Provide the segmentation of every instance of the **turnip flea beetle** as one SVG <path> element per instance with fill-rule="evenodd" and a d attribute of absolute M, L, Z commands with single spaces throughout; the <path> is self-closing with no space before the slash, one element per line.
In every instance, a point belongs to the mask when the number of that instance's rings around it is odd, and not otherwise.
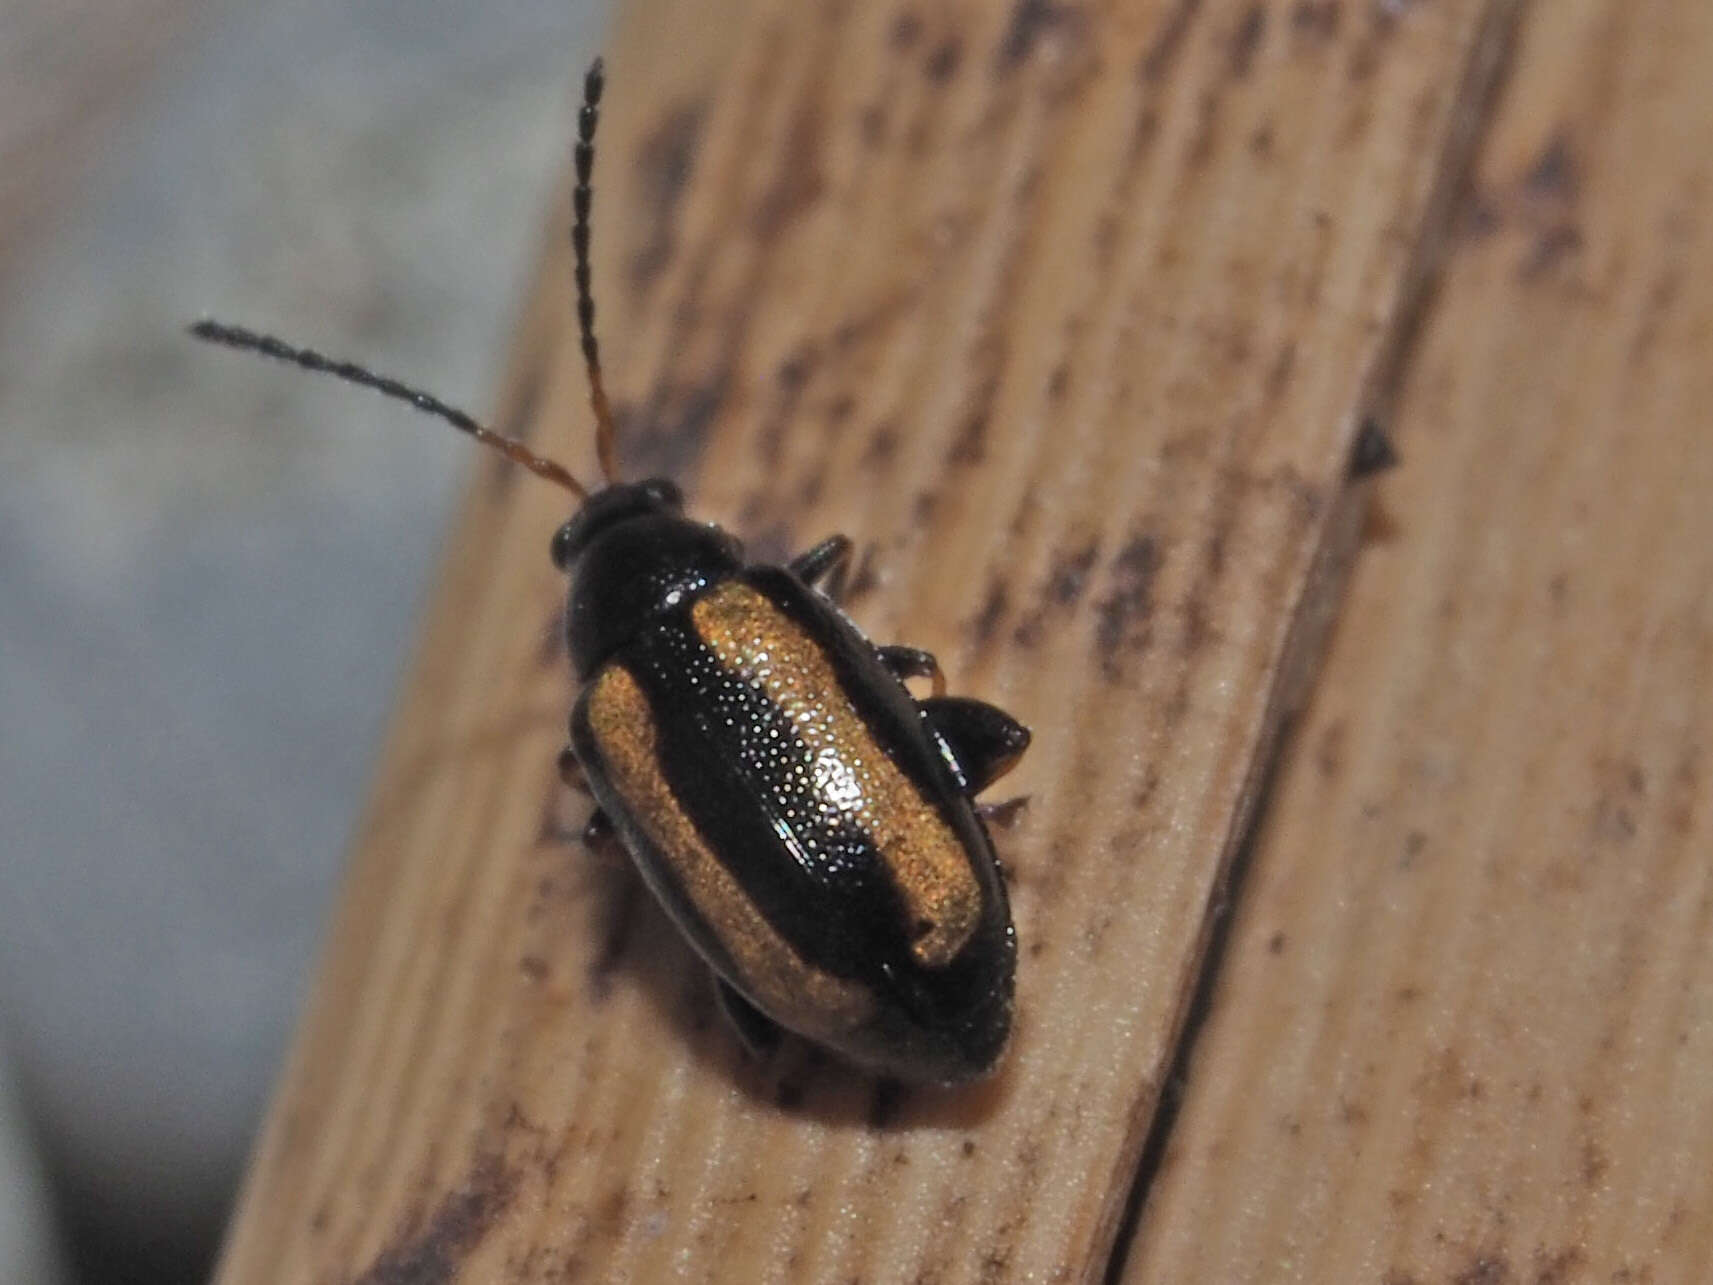
<path fill-rule="evenodd" d="M 204 320 L 191 328 L 198 337 L 325 372 L 417 405 L 575 494 L 581 507 L 552 537 L 552 559 L 571 579 L 566 619 L 568 650 L 581 686 L 561 767 L 567 781 L 594 795 L 590 837 L 615 831 L 649 887 L 714 973 L 723 1008 L 749 1048 L 769 1046 L 784 1026 L 883 1074 L 946 1083 L 975 1079 L 995 1067 L 1011 1031 L 1016 945 L 1005 886 L 974 797 L 1018 760 L 1030 734 L 999 708 L 946 695 L 937 662 L 926 651 L 872 644 L 817 586 L 841 584 L 852 545 L 835 534 L 783 567 L 747 564 L 738 541 L 719 528 L 687 519 L 672 481 L 617 481 L 613 429 L 595 339 L 588 253 L 593 145 L 604 75 L 598 59 L 588 71 L 576 145 L 573 235 L 579 326 L 606 485 L 592 494 L 564 469 L 431 396 L 362 368 L 237 327 Z M 916 700 L 904 679 L 931 678 L 935 695 Z"/>

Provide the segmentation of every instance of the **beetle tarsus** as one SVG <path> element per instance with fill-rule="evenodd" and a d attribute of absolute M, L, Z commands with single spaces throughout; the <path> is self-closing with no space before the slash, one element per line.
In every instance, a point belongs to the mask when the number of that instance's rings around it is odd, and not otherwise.
<path fill-rule="evenodd" d="M 935 656 L 926 650 L 900 645 L 888 645 L 877 648 L 881 660 L 892 673 L 902 680 L 925 677 L 931 680 L 933 698 L 944 697 L 946 690 L 946 680 Z"/>
<path fill-rule="evenodd" d="M 1029 804 L 1031 796 L 1026 794 L 995 802 L 975 804 L 976 811 L 986 825 L 993 829 L 1006 830 L 1011 828 Z"/>
<path fill-rule="evenodd" d="M 749 1055 L 758 1059 L 772 1052 L 778 1045 L 782 1036 L 781 1028 L 758 1009 L 722 978 L 714 976 L 716 994 L 722 1014 Z"/>
<path fill-rule="evenodd" d="M 581 836 L 583 843 L 592 850 L 602 848 L 614 841 L 615 835 L 614 827 L 604 810 L 597 808 L 589 817 L 583 828 Z"/>
<path fill-rule="evenodd" d="M 948 746 L 964 777 L 966 793 L 973 798 L 1013 767 L 1030 743 L 1031 735 L 1027 728 L 998 707 L 978 700 L 960 697 L 934 697 L 920 703 L 925 718 Z"/>

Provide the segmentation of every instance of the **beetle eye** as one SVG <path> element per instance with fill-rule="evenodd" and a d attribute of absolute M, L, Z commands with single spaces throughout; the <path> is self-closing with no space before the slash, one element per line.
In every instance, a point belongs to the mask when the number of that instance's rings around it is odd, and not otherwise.
<path fill-rule="evenodd" d="M 568 522 L 559 527 L 555 532 L 550 545 L 550 556 L 556 568 L 563 572 L 568 571 L 572 553 L 572 523 Z"/>
<path fill-rule="evenodd" d="M 675 509 L 682 509 L 682 495 L 676 484 L 665 478 L 648 479 L 642 486 L 648 497 L 658 505 Z"/>

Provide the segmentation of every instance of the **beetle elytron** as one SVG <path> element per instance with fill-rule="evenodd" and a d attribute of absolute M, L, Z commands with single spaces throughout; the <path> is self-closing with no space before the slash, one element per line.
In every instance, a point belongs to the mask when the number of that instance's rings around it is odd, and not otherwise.
<path fill-rule="evenodd" d="M 834 535 L 783 567 L 746 564 L 740 544 L 722 529 L 685 518 L 679 490 L 668 480 L 616 481 L 614 432 L 595 341 L 588 255 L 594 142 L 604 72 L 598 59 L 587 74 L 575 153 L 574 226 L 578 314 L 605 486 L 592 494 L 562 468 L 434 398 L 385 377 L 251 331 L 206 320 L 191 327 L 197 337 L 278 358 L 410 401 L 577 495 L 581 507 L 553 536 L 552 559 L 571 579 L 566 619 L 568 650 L 581 687 L 561 770 L 598 804 L 588 834 L 616 833 L 652 891 L 714 973 L 723 1008 L 749 1048 L 769 1046 L 784 1026 L 883 1074 L 950 1083 L 979 1077 L 997 1064 L 1011 1029 L 1016 945 L 1005 887 L 974 796 L 1016 762 L 1030 734 L 997 707 L 947 696 L 935 658 L 914 648 L 873 645 L 817 586 L 842 582 L 851 542 Z M 931 678 L 935 695 L 918 701 L 904 679 Z"/>

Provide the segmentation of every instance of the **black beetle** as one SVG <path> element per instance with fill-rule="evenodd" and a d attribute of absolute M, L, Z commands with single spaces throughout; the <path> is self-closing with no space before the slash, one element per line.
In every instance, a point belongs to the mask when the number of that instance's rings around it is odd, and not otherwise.
<path fill-rule="evenodd" d="M 748 564 L 731 534 L 684 516 L 679 489 L 668 480 L 616 481 L 614 435 L 595 339 L 588 253 L 594 137 L 604 76 L 598 59 L 587 75 L 575 155 L 574 224 L 578 317 L 606 486 L 591 494 L 562 467 L 483 427 L 461 411 L 394 380 L 245 329 L 205 320 L 190 328 L 200 338 L 286 360 L 412 402 L 578 495 L 581 507 L 552 537 L 552 559 L 572 579 L 565 622 L 570 656 L 581 686 L 561 767 L 567 781 L 594 795 L 590 840 L 615 831 L 653 893 L 714 972 L 723 1008 L 751 1050 L 771 1045 L 783 1026 L 884 1074 L 951 1084 L 984 1075 L 996 1065 L 1011 1032 L 1016 948 L 1006 889 L 974 797 L 1018 760 L 1029 732 L 1001 709 L 975 700 L 946 697 L 935 658 L 917 648 L 874 646 L 817 586 L 842 582 L 851 542 L 833 535 L 783 567 Z M 918 701 L 904 685 L 907 678 L 931 678 L 935 695 Z"/>

